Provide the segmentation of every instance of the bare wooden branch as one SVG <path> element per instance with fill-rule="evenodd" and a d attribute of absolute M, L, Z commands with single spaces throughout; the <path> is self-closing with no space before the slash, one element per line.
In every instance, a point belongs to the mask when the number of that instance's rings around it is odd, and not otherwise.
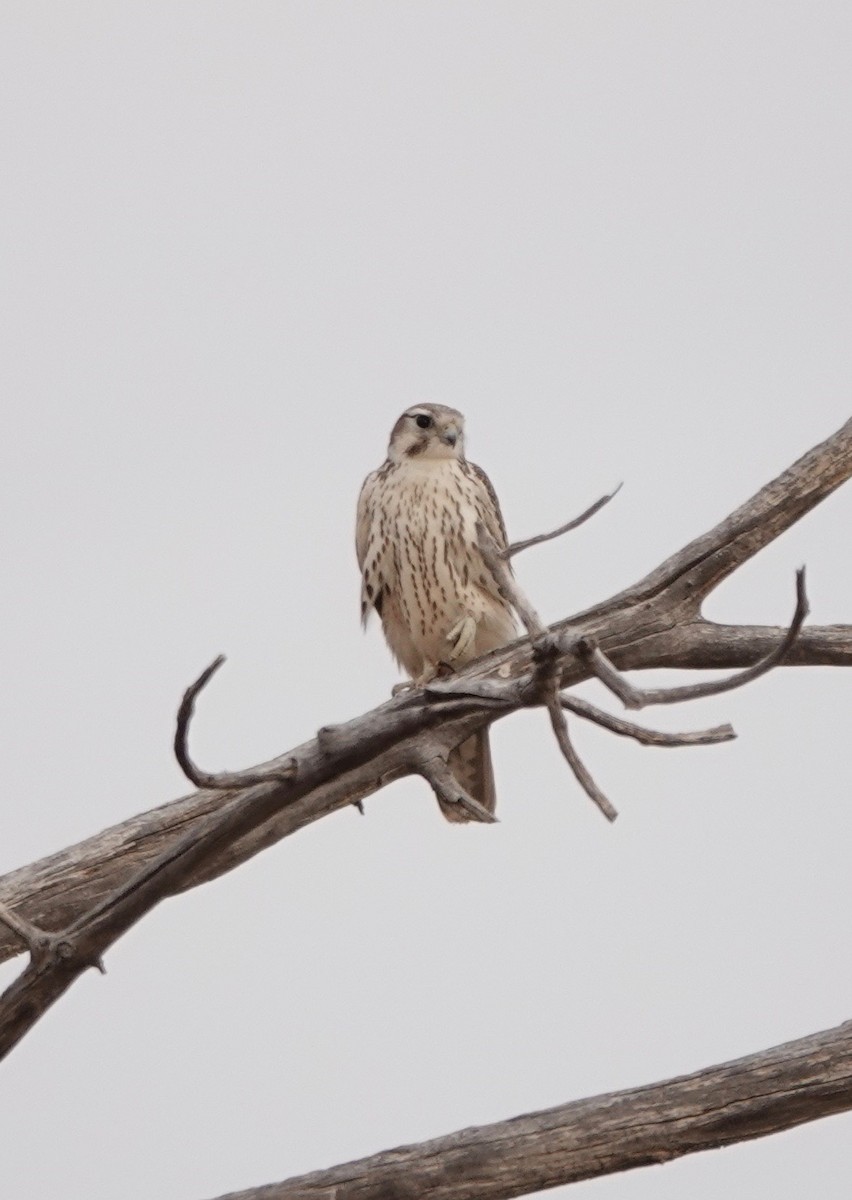
<path fill-rule="evenodd" d="M 582 761 L 572 743 L 560 695 L 561 675 L 558 662 L 559 654 L 558 640 L 545 627 L 540 617 L 513 576 L 504 560 L 509 557 L 508 551 L 502 554 L 482 522 L 477 522 L 477 536 L 482 554 L 504 597 L 519 615 L 533 642 L 533 655 L 536 666 L 532 688 L 533 694 L 540 697 L 547 709 L 554 734 L 562 755 L 583 790 L 611 823 L 617 818 L 617 811 Z M 584 514 L 583 520 L 607 502 L 612 496 L 604 498 Z M 534 543 L 530 541 L 521 545 L 521 549 Z M 570 526 L 565 526 L 560 532 L 564 532 Z M 543 541 L 552 534 L 538 539 Z"/>
<path fill-rule="evenodd" d="M 476 528 L 480 551 L 503 596 L 517 613 L 531 638 L 540 637 L 545 631 L 545 625 L 530 601 L 515 580 L 503 554 L 482 521 L 477 521 Z"/>
<path fill-rule="evenodd" d="M 662 639 L 655 639 L 651 650 L 657 666 L 680 669 L 732 669 L 749 665 L 775 648 L 786 633 L 784 628 L 774 626 L 734 625 L 701 619 L 679 625 L 676 637 L 669 638 L 664 646 Z M 806 625 L 785 657 L 783 666 L 823 666 L 852 667 L 852 644 L 849 625 L 836 624 L 823 626 Z M 637 664 L 640 669 L 646 664 L 642 661 Z"/>
<path fill-rule="evenodd" d="M 297 760 L 292 756 L 272 771 L 253 771 L 209 773 L 199 768 L 192 760 L 188 750 L 188 733 L 197 697 L 226 660 L 224 655 L 218 655 L 186 690 L 178 710 L 174 743 L 174 753 L 179 765 L 189 781 L 199 788 L 219 791 L 241 789 L 276 780 L 292 779 L 298 770 Z"/>
<path fill-rule="evenodd" d="M 623 676 L 590 638 L 581 639 L 579 649 L 588 659 L 595 674 L 628 708 L 639 709 L 650 705 L 676 703 L 712 696 L 735 689 L 753 681 L 766 673 L 783 661 L 795 643 L 809 610 L 805 584 L 805 568 L 800 568 L 796 575 L 797 600 L 793 619 L 783 638 L 772 651 L 745 670 L 724 679 L 676 687 L 645 689 L 637 688 Z"/>
<path fill-rule="evenodd" d="M 405 747 L 405 757 L 397 761 L 404 773 L 423 770 L 417 737 L 431 725 L 434 707 L 421 695 L 420 708 L 413 707 L 407 697 L 401 697 L 373 712 L 371 724 L 362 719 L 334 726 L 333 737 L 318 737 L 309 743 L 297 776 L 287 770 L 261 775 L 262 782 L 233 794 L 216 792 L 229 798 L 201 823 L 170 844 L 160 855 L 50 939 L 48 950 L 38 961 L 34 960 L 0 997 L 0 1060 L 5 1056 L 89 965 L 102 969 L 102 953 L 162 899 L 185 886 L 193 870 L 213 858 L 218 850 L 255 831 L 272 817 L 324 784 L 345 775 L 347 768 L 372 762 L 384 749 Z M 482 819 L 477 802 L 458 789 L 450 796 L 452 776 L 431 765 L 428 772 L 438 787 L 447 787 L 447 800 L 470 808 L 471 813 Z M 478 701 L 452 698 L 437 703 L 453 718 L 479 706 Z M 450 744 L 456 744 L 467 730 L 463 719 L 445 722 Z M 208 667 L 192 690 L 189 704 L 212 673 Z M 335 807 L 354 802 L 353 795 L 338 798 Z M 186 697 L 180 711 L 186 737 Z M 407 746 L 404 731 L 408 725 L 413 744 Z M 240 780 L 252 773 L 239 773 Z"/>
<path fill-rule="evenodd" d="M 490 824 L 498 823 L 498 818 L 481 804 L 463 788 L 448 766 L 446 750 L 432 742 L 427 742 L 418 750 L 417 757 L 418 771 L 429 783 L 438 799 L 448 804 L 457 804 L 471 815 L 477 821 Z"/>
<path fill-rule="evenodd" d="M 477 535 L 482 555 L 504 597 L 520 616 L 533 642 L 533 653 L 536 666 L 532 688 L 533 694 L 541 699 L 548 711 L 552 728 L 562 754 L 582 788 L 609 821 L 614 821 L 618 815 L 616 810 L 579 757 L 571 741 L 567 723 L 560 696 L 559 644 L 557 639 L 547 630 L 538 614 L 514 578 L 494 540 L 482 522 L 477 522 Z"/>
<path fill-rule="evenodd" d="M 621 481 L 611 492 L 598 499 L 578 516 L 551 532 L 539 535 L 523 540 L 511 543 L 504 551 L 500 552 L 502 558 L 508 559 L 526 549 L 561 536 L 577 528 L 588 520 L 609 503 L 620 490 L 623 485 Z"/>
<path fill-rule="evenodd" d="M 176 759 L 186 777 L 198 787 L 203 788 L 216 785 L 216 777 L 204 772 L 193 763 L 188 751 L 187 740 L 188 729 L 194 710 L 197 696 L 214 674 L 225 663 L 225 656 L 219 654 L 186 690 L 178 710 L 173 747 Z"/>
<path fill-rule="evenodd" d="M 308 765 L 306 777 L 260 784 L 278 797 L 261 815 L 213 841 L 195 858 L 184 856 L 163 890 L 161 875 L 156 894 L 170 894 L 212 879 L 311 822 L 365 798 L 389 782 L 413 771 L 417 741 L 427 733 L 453 744 L 525 704 L 538 669 L 526 639 L 477 661 L 458 676 L 389 702 L 342 727 L 334 757 L 322 754 L 316 738 L 256 770 L 264 780 L 284 773 L 292 757 Z M 747 505 L 631 589 L 554 627 L 558 652 L 556 660 L 563 688 L 590 676 L 590 667 L 577 650 L 578 638 L 591 636 L 620 671 L 664 667 L 738 667 L 754 663 L 755 654 L 774 649 L 785 632 L 771 627 L 722 626 L 701 619 L 693 605 L 699 590 L 689 574 L 714 555 L 717 568 L 735 557 L 739 563 L 815 505 L 852 473 L 852 427 L 852 422 L 763 489 Z M 67 930 L 152 864 L 185 835 L 202 836 L 212 815 L 217 819 L 232 801 L 246 802 L 254 795 L 251 789 L 242 794 L 205 790 L 149 811 L 0 879 L 0 901 L 42 929 Z M 805 627 L 785 658 L 785 665 L 852 665 L 852 626 Z M 22 952 L 19 936 L 0 924 L 0 961 Z M 433 694 L 431 687 L 447 689 L 445 695 Z"/>
<path fill-rule="evenodd" d="M 67 927 L 43 939 L 25 970 L 0 996 L 0 1060 L 8 1053 L 87 968 L 95 967 L 104 973 L 102 955 L 109 946 L 169 892 L 172 882 L 180 876 L 184 856 L 190 861 L 202 857 L 209 841 L 233 823 L 236 802 L 232 800 L 227 812 L 208 817 L 201 829 L 193 829 L 158 858 Z"/>
<path fill-rule="evenodd" d="M 666 594 L 676 604 L 697 613 L 702 602 L 725 578 L 813 509 L 852 476 L 852 421 L 851 417 L 838 431 L 809 451 L 713 528 L 677 552 L 637 583 L 581 616 L 589 616 Z"/>
<path fill-rule="evenodd" d="M 469 1128 L 429 1141 L 402 1147 L 284 1181 L 221 1196 L 219 1200 L 432 1200 L 504 1200 L 634 1168 L 667 1162 L 682 1156 L 776 1133 L 808 1122 L 852 1109 L 852 1021 L 839 1027 L 665 1082 L 585 1099 L 489 1125 Z"/>
<path fill-rule="evenodd" d="M 681 732 L 668 732 L 649 729 L 615 716 L 576 696 L 561 694 L 562 707 L 618 735 L 631 738 L 643 745 L 657 747 L 680 747 L 715 744 L 735 740 L 736 734 L 732 726 L 728 723 L 704 730 Z"/>
<path fill-rule="evenodd" d="M 561 704 L 561 700 L 558 693 L 548 698 L 546 705 L 557 742 L 563 755 L 583 789 L 610 822 L 614 821 L 618 815 L 617 811 L 598 785 L 578 755 L 570 738 L 567 722 Z"/>
<path fill-rule="evenodd" d="M 402 695 L 355 720 L 323 728 L 313 740 L 257 770 L 214 774 L 199 770 L 189 756 L 186 737 L 196 697 L 220 664 L 216 660 L 183 696 L 174 747 L 183 770 L 206 790 L 123 823 L 88 841 L 0 879 L 0 960 L 29 947 L 31 962 L 0 999 L 0 1057 L 7 1053 L 87 967 L 103 968 L 103 951 L 164 897 L 214 877 L 295 830 L 346 805 L 357 804 L 390 781 L 414 772 L 424 775 L 445 802 L 459 803 L 486 822 L 494 819 L 460 788 L 446 764 L 446 750 L 497 719 L 531 703 L 545 703 L 561 750 L 584 789 L 611 820 L 616 813 L 575 752 L 565 718 L 566 709 L 648 745 L 707 744 L 734 736 L 729 726 L 690 734 L 661 734 L 615 718 L 558 691 L 597 672 L 631 703 L 663 703 L 710 695 L 749 682 L 780 663 L 852 665 L 852 625 L 801 629 L 807 610 L 803 571 L 797 578 L 797 609 L 789 630 L 717 625 L 700 617 L 700 602 L 718 582 L 852 475 L 852 420 L 711 531 L 686 547 L 638 584 L 580 615 L 546 629 L 486 531 L 478 529 L 483 555 L 504 594 L 525 622 L 529 638 L 486 656 L 453 678 Z M 366 1200 L 406 1195 L 503 1197 L 690 1152 L 710 1130 L 710 1144 L 739 1140 L 852 1106 L 852 1079 L 848 1027 L 843 1027 L 843 1073 L 837 1075 L 838 1048 L 815 1066 L 801 1058 L 829 1034 L 734 1064 L 685 1080 L 569 1106 L 568 1147 L 563 1163 L 559 1141 L 524 1146 L 514 1161 L 511 1130 L 494 1152 L 473 1130 L 472 1156 L 465 1158 L 464 1135 L 454 1135 L 436 1173 L 415 1146 L 410 1166 L 402 1166 L 406 1151 L 365 1161 L 372 1175 L 366 1181 L 350 1168 L 330 1184 L 338 1200 Z M 635 689 L 620 672 L 655 667 L 747 667 L 728 680 L 671 689 Z M 330 1194 L 314 1189 L 314 1180 L 329 1180 L 341 1169 L 242 1195 L 289 1199 Z M 725 1088 L 740 1069 L 756 1072 L 757 1082 L 731 1098 Z M 679 1116 L 680 1091 L 697 1080 L 699 1108 Z M 665 1117 L 656 1124 L 644 1100 L 661 1087 Z M 477 1172 L 475 1187 L 460 1182 L 468 1166 Z M 550 1130 L 539 1113 L 535 1135 Z M 716 1121 L 714 1103 L 726 1110 Z"/>
<path fill-rule="evenodd" d="M 187 832 L 196 828 L 232 798 L 228 793 L 201 790 L 129 818 L 86 839 L 0 877 L 0 901 L 44 929 L 64 929 Z M 252 831 L 218 847 L 208 861 L 194 866 L 174 891 L 198 886 L 224 873 L 314 821 L 368 797 L 411 771 L 406 764 L 411 742 L 406 740 L 329 780 Z M 622 633 L 610 655 L 621 669 L 679 668 L 737 668 L 754 661 L 754 654 L 776 646 L 785 630 L 772 626 L 731 626 L 697 620 L 674 629 L 662 627 L 652 636 L 643 624 L 643 637 L 634 641 Z M 428 704 L 431 718 L 423 724 L 434 730 L 444 721 L 465 720 L 464 735 L 495 719 L 495 707 L 510 714 L 522 705 L 516 689 L 530 663 L 529 644 L 524 641 L 477 663 L 454 679 L 432 683 L 415 705 Z M 783 666 L 852 666 L 852 625 L 805 626 Z M 476 690 L 489 684 L 481 703 L 479 725 L 471 710 L 463 718 L 435 709 L 432 688 L 448 688 L 449 695 L 476 700 Z M 561 639 L 562 682 L 577 683 L 590 673 L 568 644 L 576 645 L 576 637 Z M 0 924 L 0 962 L 22 953 L 20 940 Z M 265 767 L 284 766 L 290 758 L 311 755 L 311 741 L 289 751 Z M 375 716 L 387 705 L 362 716 L 363 729 L 370 730 Z M 498 703 L 498 693 L 512 697 L 504 706 Z M 411 738 L 407 726 L 400 736 Z"/>

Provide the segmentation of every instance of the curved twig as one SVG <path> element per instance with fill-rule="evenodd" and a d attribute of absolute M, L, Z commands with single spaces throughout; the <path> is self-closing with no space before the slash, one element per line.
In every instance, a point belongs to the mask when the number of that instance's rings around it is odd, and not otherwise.
<path fill-rule="evenodd" d="M 205 790 L 239 790 L 259 784 L 290 779 L 296 775 L 298 768 L 297 760 L 293 757 L 282 767 L 278 767 L 271 771 L 207 772 L 198 767 L 191 759 L 188 749 L 188 733 L 197 697 L 226 660 L 225 655 L 218 655 L 186 690 L 178 710 L 174 740 L 174 750 L 175 756 L 184 774 L 197 788 Z"/>
<path fill-rule="evenodd" d="M 592 638 L 579 638 L 578 649 L 588 662 L 595 676 L 630 709 L 639 709 L 650 705 L 677 703 L 712 696 L 738 688 L 767 673 L 783 660 L 794 644 L 809 611 L 805 582 L 805 567 L 796 571 L 796 587 L 797 601 L 793 618 L 783 639 L 772 651 L 750 667 L 723 679 L 678 687 L 641 689 L 635 686 L 617 669 Z"/>

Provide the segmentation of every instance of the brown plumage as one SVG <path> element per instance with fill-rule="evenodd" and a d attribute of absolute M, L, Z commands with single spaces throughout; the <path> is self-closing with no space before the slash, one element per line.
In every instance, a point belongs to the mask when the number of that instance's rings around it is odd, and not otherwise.
<path fill-rule="evenodd" d="M 484 472 L 464 457 L 464 418 L 457 410 L 442 405 L 424 404 L 407 409 L 393 427 L 386 462 L 366 478 L 358 500 L 356 550 L 362 575 L 361 612 L 365 624 L 371 609 L 378 611 L 391 652 L 418 685 L 433 678 L 442 663 L 458 667 L 514 639 L 517 633 L 512 611 L 504 601 L 478 549 L 475 524 L 481 520 L 501 548 L 508 543 L 496 493 Z M 496 800 L 487 729 L 456 747 L 448 762 L 459 781 L 475 799 L 493 812 Z M 460 806 L 440 804 L 446 818 L 455 821 L 470 820 Z"/>

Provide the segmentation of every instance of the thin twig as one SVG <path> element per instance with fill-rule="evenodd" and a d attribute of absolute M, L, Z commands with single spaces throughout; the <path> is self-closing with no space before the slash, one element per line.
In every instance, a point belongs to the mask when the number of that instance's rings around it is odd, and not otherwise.
<path fill-rule="evenodd" d="M 560 673 L 558 665 L 559 639 L 547 630 L 537 612 L 518 585 L 492 537 L 482 522 L 477 522 L 477 535 L 481 552 L 503 595 L 519 615 L 533 642 L 533 657 L 535 665 L 534 689 L 541 701 L 547 707 L 552 727 L 562 754 L 583 789 L 609 820 L 614 821 L 619 814 L 597 784 L 577 754 L 571 742 L 560 693 Z"/>
<path fill-rule="evenodd" d="M 643 745 L 658 747 L 677 747 L 718 744 L 736 739 L 736 734 L 732 726 L 728 723 L 704 730 L 681 732 L 668 732 L 649 729 L 611 714 L 580 698 L 562 693 L 560 699 L 562 707 L 618 735 L 631 738 Z"/>
<path fill-rule="evenodd" d="M 545 633 L 545 626 L 541 618 L 514 578 L 500 549 L 483 522 L 477 520 L 476 527 L 478 543 L 484 560 L 504 597 L 516 611 L 531 638 L 536 638 Z"/>
<path fill-rule="evenodd" d="M 629 681 L 590 638 L 581 638 L 577 646 L 590 665 L 595 675 L 630 709 L 637 709 L 656 704 L 669 704 L 712 696 L 743 686 L 766 673 L 783 660 L 794 644 L 809 610 L 805 582 L 805 567 L 796 571 L 796 607 L 792 621 L 784 637 L 774 650 L 747 669 L 723 679 L 671 688 L 638 688 Z"/>
<path fill-rule="evenodd" d="M 535 668 L 533 682 L 534 694 L 537 690 L 539 701 L 546 706 L 558 746 L 579 784 L 609 821 L 614 821 L 618 815 L 617 811 L 597 784 L 579 757 L 571 741 L 560 692 L 559 639 L 547 630 L 533 642 L 533 660 Z"/>
<path fill-rule="evenodd" d="M 609 493 L 601 497 L 575 518 L 551 532 L 539 535 L 523 540 L 512 543 L 500 553 L 502 558 L 508 559 L 528 548 L 556 538 L 577 528 L 593 516 L 614 498 L 624 484 L 620 483 Z"/>
<path fill-rule="evenodd" d="M 188 749 L 188 733 L 197 697 L 225 661 L 225 655 L 219 655 L 185 691 L 177 715 L 174 742 L 174 752 L 177 760 L 186 777 L 199 789 L 212 790 L 239 790 L 260 784 L 293 778 L 298 771 L 297 759 L 291 758 L 285 766 L 271 771 L 251 771 L 210 773 L 199 768 L 191 759 Z"/>
<path fill-rule="evenodd" d="M 607 797 L 596 783 L 594 779 L 579 757 L 570 739 L 567 722 L 561 703 L 561 698 L 557 695 L 555 699 L 551 696 L 546 703 L 551 723 L 559 748 L 581 786 L 607 819 L 612 822 L 617 818 L 618 813 Z"/>
<path fill-rule="evenodd" d="M 429 783 L 438 799 L 449 805 L 457 805 L 463 809 L 474 819 L 483 823 L 498 823 L 498 818 L 481 804 L 464 789 L 455 777 L 447 764 L 444 748 L 428 743 L 426 747 L 421 749 L 416 761 L 416 770 Z"/>

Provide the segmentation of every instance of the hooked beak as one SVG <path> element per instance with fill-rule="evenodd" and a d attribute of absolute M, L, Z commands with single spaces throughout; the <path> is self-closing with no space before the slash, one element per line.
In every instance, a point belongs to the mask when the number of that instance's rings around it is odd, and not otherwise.
<path fill-rule="evenodd" d="M 442 435 L 442 440 L 449 446 L 454 447 L 458 440 L 458 431 L 455 426 L 450 426 Z"/>

